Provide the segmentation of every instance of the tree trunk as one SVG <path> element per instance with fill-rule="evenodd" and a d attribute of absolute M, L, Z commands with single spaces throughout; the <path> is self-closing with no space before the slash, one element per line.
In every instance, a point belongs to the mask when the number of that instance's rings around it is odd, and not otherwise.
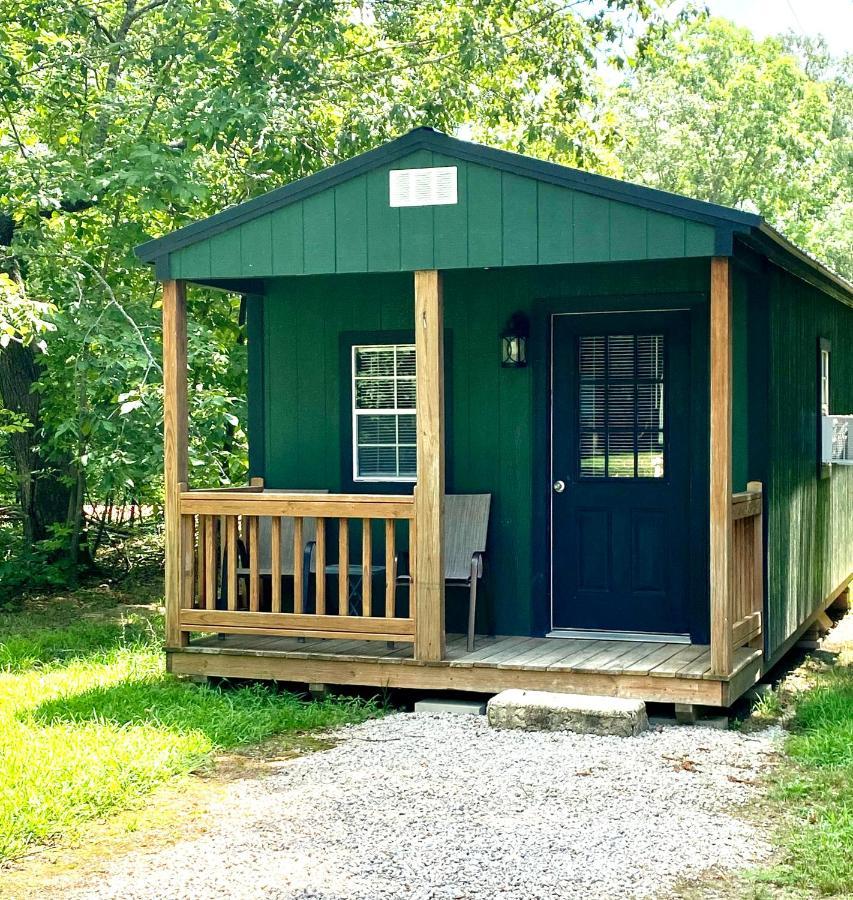
<path fill-rule="evenodd" d="M 50 525 L 68 523 L 71 486 L 66 479 L 71 468 L 70 462 L 57 467 L 49 463 L 38 450 L 38 441 L 41 424 L 39 394 L 33 391 L 33 385 L 38 379 L 40 368 L 32 345 L 22 345 L 13 341 L 0 352 L 0 400 L 7 409 L 26 417 L 31 426 L 21 433 L 11 433 L 8 437 L 17 470 L 25 540 L 32 542 L 42 540 L 49 536 Z"/>

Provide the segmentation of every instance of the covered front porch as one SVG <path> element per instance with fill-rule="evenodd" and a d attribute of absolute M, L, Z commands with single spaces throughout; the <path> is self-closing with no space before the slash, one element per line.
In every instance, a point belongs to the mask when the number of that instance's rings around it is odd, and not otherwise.
<path fill-rule="evenodd" d="M 708 522 L 710 643 L 622 636 L 616 641 L 600 635 L 564 637 L 478 635 L 474 651 L 466 650 L 464 640 L 445 631 L 445 392 L 443 274 L 435 269 L 414 272 L 414 333 L 417 362 L 417 484 L 412 494 L 295 492 L 266 488 L 261 478 L 242 488 L 189 488 L 187 462 L 186 286 L 178 279 L 164 283 L 164 342 L 167 527 L 167 642 L 170 669 L 175 673 L 398 688 L 491 692 L 517 687 L 640 698 L 653 701 L 727 706 L 759 677 L 762 660 L 763 557 L 761 484 L 750 483 L 746 492 L 732 493 L 731 430 L 731 273 L 727 258 L 710 260 L 710 518 Z M 261 565 L 261 534 L 267 534 L 271 572 L 282 572 L 282 522 L 292 523 L 292 566 L 286 579 L 266 577 Z"/>

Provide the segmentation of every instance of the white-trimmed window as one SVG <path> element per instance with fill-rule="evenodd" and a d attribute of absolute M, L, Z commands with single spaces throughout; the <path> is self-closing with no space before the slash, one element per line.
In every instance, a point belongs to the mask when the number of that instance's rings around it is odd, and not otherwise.
<path fill-rule="evenodd" d="M 387 344 L 383 345 L 357 345 L 352 348 L 353 462 L 353 477 L 355 481 L 399 481 L 414 482 L 416 478 L 416 402 L 415 347 L 410 344 Z"/>

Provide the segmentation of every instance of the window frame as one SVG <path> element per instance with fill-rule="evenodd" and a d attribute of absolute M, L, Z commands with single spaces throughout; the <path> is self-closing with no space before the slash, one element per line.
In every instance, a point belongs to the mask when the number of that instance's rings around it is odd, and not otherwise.
<path fill-rule="evenodd" d="M 417 400 L 413 409 L 405 408 L 367 409 L 361 410 L 357 409 L 356 372 L 356 358 L 358 351 L 374 349 L 386 349 L 393 348 L 395 353 L 395 371 L 392 377 L 395 382 L 398 378 L 396 366 L 396 350 L 401 347 L 415 352 L 414 339 L 410 341 L 401 340 L 369 341 L 364 343 L 354 342 L 350 345 L 349 364 L 351 443 L 351 476 L 354 484 L 375 483 L 415 484 L 417 480 L 417 460 L 415 464 L 415 472 L 410 475 L 391 474 L 363 475 L 359 473 L 359 460 L 358 419 L 360 415 L 381 415 L 394 416 L 398 425 L 400 415 L 413 415 L 417 424 Z M 399 454 L 400 446 L 398 429 L 397 439 L 394 445 L 397 455 L 397 467 L 399 471 Z"/>
<path fill-rule="evenodd" d="M 823 416 L 831 414 L 831 381 L 832 377 L 831 368 L 832 364 L 831 341 L 827 338 L 820 336 L 817 341 L 816 366 L 816 429 L 817 471 L 819 480 L 831 477 L 832 469 L 832 463 L 823 461 Z M 826 360 L 826 371 L 823 367 Z"/>

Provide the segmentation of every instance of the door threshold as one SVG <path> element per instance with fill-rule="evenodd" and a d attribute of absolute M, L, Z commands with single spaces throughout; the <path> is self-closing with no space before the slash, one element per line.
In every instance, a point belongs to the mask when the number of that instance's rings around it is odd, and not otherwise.
<path fill-rule="evenodd" d="M 666 643 L 691 644 L 690 634 L 669 633 L 656 633 L 560 628 L 554 628 L 546 636 L 550 638 L 564 638 L 598 640 L 631 641 Z"/>

